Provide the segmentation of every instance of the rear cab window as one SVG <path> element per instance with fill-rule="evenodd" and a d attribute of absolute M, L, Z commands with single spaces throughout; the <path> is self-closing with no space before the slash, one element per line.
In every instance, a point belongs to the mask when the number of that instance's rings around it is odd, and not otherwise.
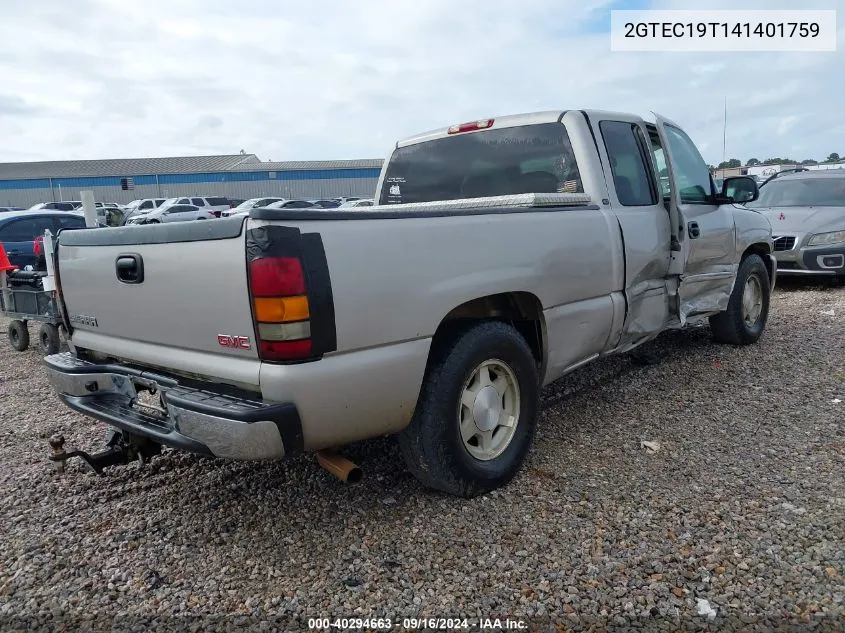
<path fill-rule="evenodd" d="M 583 185 L 567 131 L 563 123 L 543 123 L 466 133 L 397 148 L 391 156 L 380 193 L 379 204 L 393 204 L 414 203 L 530 193 L 584 193 Z"/>

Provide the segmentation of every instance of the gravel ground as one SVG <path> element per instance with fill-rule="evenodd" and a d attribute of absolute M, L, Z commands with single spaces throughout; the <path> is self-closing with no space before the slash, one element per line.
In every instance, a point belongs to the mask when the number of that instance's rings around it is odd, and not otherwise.
<path fill-rule="evenodd" d="M 767 332 L 757 346 L 740 349 L 710 344 L 708 328 L 665 334 L 647 347 L 661 358 L 658 365 L 638 366 L 625 357 L 607 359 L 578 371 L 546 389 L 537 440 L 526 466 L 510 486 L 470 502 L 429 492 L 407 474 L 392 440 L 377 440 L 350 447 L 347 452 L 366 472 L 362 483 L 342 485 L 306 457 L 268 465 L 209 460 L 168 450 L 146 467 L 136 464 L 93 476 L 76 460 L 60 475 L 48 460 L 47 437 L 61 431 L 71 447 L 99 449 L 105 428 L 64 408 L 48 389 L 37 350 L 18 353 L 0 344 L 0 630 L 46 622 L 46 629 L 115 617 L 114 629 L 143 622 L 154 628 L 249 628 L 254 619 L 269 618 L 291 629 L 308 624 L 291 617 L 436 616 L 533 616 L 535 626 L 574 613 L 571 622 L 653 628 L 680 624 L 771 630 L 775 624 L 824 625 L 825 630 L 845 630 L 845 326 L 845 289 L 785 283 L 775 294 Z M 697 613 L 701 599 L 718 612 L 714 622 Z M 660 442 L 656 454 L 641 445 L 641 441 Z"/>

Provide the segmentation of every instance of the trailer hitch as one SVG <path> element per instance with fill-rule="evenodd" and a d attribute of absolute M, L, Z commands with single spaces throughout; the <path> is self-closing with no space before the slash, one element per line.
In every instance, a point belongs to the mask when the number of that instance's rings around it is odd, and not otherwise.
<path fill-rule="evenodd" d="M 136 459 L 145 464 L 154 456 L 161 452 L 161 445 L 140 437 L 113 430 L 107 442 L 104 450 L 91 454 L 83 450 L 66 451 L 64 447 L 65 439 L 62 435 L 55 435 L 48 440 L 52 450 L 49 460 L 55 462 L 58 471 L 64 471 L 66 461 L 74 457 L 80 457 L 95 474 L 102 474 L 106 467 L 118 465 L 125 465 Z"/>

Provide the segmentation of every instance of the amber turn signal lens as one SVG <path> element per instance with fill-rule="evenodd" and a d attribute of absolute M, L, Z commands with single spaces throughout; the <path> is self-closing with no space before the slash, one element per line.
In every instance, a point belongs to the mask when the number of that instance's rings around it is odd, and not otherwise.
<path fill-rule="evenodd" d="M 254 298 L 255 320 L 260 323 L 278 323 L 308 320 L 310 316 L 308 300 L 306 296 L 291 296 L 287 297 Z"/>

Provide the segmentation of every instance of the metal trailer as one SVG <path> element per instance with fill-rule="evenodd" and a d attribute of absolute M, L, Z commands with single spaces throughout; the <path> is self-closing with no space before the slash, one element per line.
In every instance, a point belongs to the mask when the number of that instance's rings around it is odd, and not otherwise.
<path fill-rule="evenodd" d="M 60 331 L 63 327 L 56 300 L 55 281 L 53 274 L 52 247 L 52 236 L 48 232 L 45 236 L 43 245 L 47 271 L 21 270 L 10 264 L 2 245 L 0 245 L 0 310 L 9 319 L 8 334 L 10 344 L 16 351 L 25 351 L 30 345 L 28 321 L 36 321 L 42 324 L 39 330 L 38 339 L 41 350 L 46 354 L 54 354 L 60 350 Z"/>

